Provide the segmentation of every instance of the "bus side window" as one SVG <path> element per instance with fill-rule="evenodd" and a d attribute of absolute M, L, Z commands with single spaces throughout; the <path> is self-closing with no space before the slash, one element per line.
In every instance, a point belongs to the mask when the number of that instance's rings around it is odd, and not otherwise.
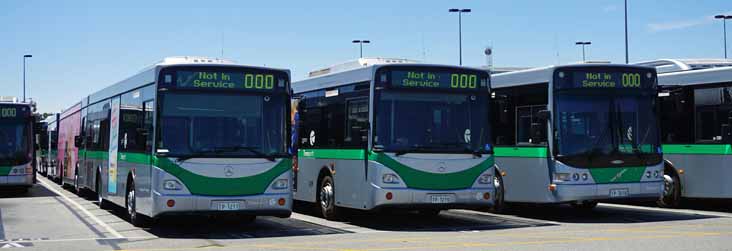
<path fill-rule="evenodd" d="M 365 130 L 368 125 L 368 112 L 369 114 L 368 99 L 366 98 L 357 98 L 359 99 L 354 99 L 347 102 L 347 123 L 346 128 L 347 128 L 345 140 L 345 146 L 354 147 L 361 147 L 365 139 L 360 138 L 365 134 L 361 130 Z"/>
<path fill-rule="evenodd" d="M 142 136 L 141 142 L 145 142 L 145 152 L 150 152 L 152 149 L 153 139 L 152 135 L 153 131 L 154 111 L 155 104 L 154 100 L 144 101 L 143 108 L 143 114 L 144 118 L 143 121 L 143 125 L 144 131 L 142 132 Z"/>

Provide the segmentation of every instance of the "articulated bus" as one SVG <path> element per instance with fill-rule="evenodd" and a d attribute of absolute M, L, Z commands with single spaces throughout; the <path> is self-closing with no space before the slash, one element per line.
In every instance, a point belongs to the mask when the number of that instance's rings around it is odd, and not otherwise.
<path fill-rule="evenodd" d="M 148 223 L 145 219 L 174 214 L 214 214 L 237 215 L 243 221 L 250 221 L 259 215 L 286 217 L 291 215 L 292 197 L 290 188 L 292 159 L 288 151 L 289 114 L 291 93 L 289 70 L 244 66 L 225 60 L 194 57 L 170 57 L 131 77 L 84 98 L 80 103 L 64 111 L 59 122 L 58 158 L 63 182 L 79 191 L 94 191 L 97 195 L 99 206 L 103 208 L 112 203 L 126 208 L 129 220 L 136 225 Z"/>
<path fill-rule="evenodd" d="M 658 60 L 639 64 L 659 67 L 659 85 L 664 89 L 659 95 L 661 110 L 661 137 L 666 167 L 665 172 L 666 189 L 663 198 L 659 204 L 666 207 L 677 207 L 683 198 L 714 199 L 732 199 L 732 118 L 732 60 Z"/>
<path fill-rule="evenodd" d="M 315 203 L 325 219 L 338 219 L 342 208 L 377 210 L 386 208 L 415 211 L 427 215 L 438 215 L 441 210 L 459 208 L 489 208 L 493 203 L 493 188 L 492 179 L 494 161 L 490 142 L 491 130 L 489 118 L 490 88 L 488 73 L 479 69 L 451 66 L 420 64 L 405 60 L 389 59 L 360 59 L 356 61 L 312 72 L 309 79 L 293 83 L 297 99 L 296 127 L 297 159 L 295 169 L 294 200 Z"/>
<path fill-rule="evenodd" d="M 17 102 L 8 100 L 0 100 L 0 190 L 19 188 L 23 193 L 27 192 L 29 188 L 33 186 L 35 182 L 35 159 L 36 155 L 35 150 L 34 131 L 36 122 L 33 113 L 34 104 Z"/>
<path fill-rule="evenodd" d="M 602 64 L 579 64 L 573 65 L 540 68 L 493 75 L 492 88 L 495 102 L 493 116 L 497 173 L 496 177 L 497 195 L 495 208 L 499 211 L 505 207 L 506 202 L 523 203 L 568 203 L 579 209 L 593 209 L 598 201 L 613 200 L 657 200 L 661 195 L 663 188 L 663 162 L 658 130 L 657 93 L 657 78 L 655 69 L 648 67 Z"/>

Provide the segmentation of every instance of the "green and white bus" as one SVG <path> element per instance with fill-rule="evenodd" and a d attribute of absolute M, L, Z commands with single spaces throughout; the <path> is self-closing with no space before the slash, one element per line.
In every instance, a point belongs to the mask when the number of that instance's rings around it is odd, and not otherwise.
<path fill-rule="evenodd" d="M 492 75 L 492 85 L 495 102 L 493 116 L 496 161 L 497 209 L 503 209 L 506 202 L 525 203 L 568 203 L 578 208 L 593 209 L 598 201 L 613 200 L 657 200 L 661 195 L 663 188 L 663 163 L 658 131 L 657 94 L 657 79 L 655 69 L 649 67 L 603 64 L 580 64 L 539 68 Z"/>
<path fill-rule="evenodd" d="M 35 167 L 36 163 L 35 159 L 36 155 L 35 148 L 35 127 L 34 104 L 18 102 L 14 99 L 4 98 L 0 98 L 0 190 L 13 189 L 20 188 L 24 193 L 35 184 Z"/>
<path fill-rule="evenodd" d="M 294 137 L 299 145 L 295 171 L 294 200 L 315 203 L 326 219 L 338 219 L 341 208 L 368 210 L 395 208 L 414 210 L 427 215 L 437 215 L 441 210 L 459 208 L 486 208 L 492 206 L 494 190 L 492 180 L 494 161 L 490 142 L 491 130 L 489 118 L 490 82 L 488 73 L 482 70 L 455 66 L 421 64 L 406 60 L 373 58 L 359 60 L 312 72 L 310 78 L 294 83 L 293 88 L 298 97 L 296 118 L 298 133 Z"/>
<path fill-rule="evenodd" d="M 285 217 L 291 216 L 291 156 L 288 152 L 289 114 L 291 94 L 289 70 L 285 70 L 241 65 L 225 60 L 194 57 L 168 58 L 123 81 L 110 86 L 85 98 L 77 105 L 64 111 L 61 116 L 59 132 L 59 158 L 63 164 L 62 181 L 81 191 L 94 191 L 98 196 L 100 208 L 112 203 L 126 208 L 131 222 L 137 225 L 145 223 L 140 215 L 155 217 L 173 214 L 235 214 L 248 221 L 259 215 Z"/>
<path fill-rule="evenodd" d="M 661 106 L 661 136 L 665 161 L 665 179 L 667 184 L 664 196 L 659 205 L 667 207 L 677 207 L 683 198 L 714 199 L 732 199 L 732 193 L 732 134 L 732 60 L 692 59 L 678 60 L 667 59 L 638 63 L 642 65 L 657 67 L 659 83 L 663 90 L 659 95 L 659 102 Z"/>

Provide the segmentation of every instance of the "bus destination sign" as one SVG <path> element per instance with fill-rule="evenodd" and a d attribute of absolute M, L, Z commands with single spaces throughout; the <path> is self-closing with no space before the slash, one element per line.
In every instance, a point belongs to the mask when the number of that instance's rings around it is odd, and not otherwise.
<path fill-rule="evenodd" d="M 217 89 L 246 90 L 270 92 L 283 90 L 286 86 L 286 80 L 280 76 L 274 74 L 264 73 L 258 73 L 215 71 L 177 71 L 176 76 L 176 87 L 188 89 Z"/>
<path fill-rule="evenodd" d="M 28 117 L 30 116 L 30 111 L 27 107 L 17 106 L 0 106 L 0 119 L 14 119 Z"/>
<path fill-rule="evenodd" d="M 486 86 L 485 79 L 480 78 L 477 74 L 464 73 L 444 72 L 427 71 L 417 70 L 410 71 L 408 70 L 396 70 L 391 72 L 391 87 L 423 89 L 443 89 L 466 90 L 472 90 L 481 88 Z"/>
<path fill-rule="evenodd" d="M 555 81 L 555 88 L 558 89 L 642 89 L 653 88 L 655 81 L 655 74 L 650 72 L 630 71 L 626 72 L 620 71 L 615 72 L 609 71 L 576 71 L 569 73 L 566 71 L 560 71 L 556 74 Z"/>

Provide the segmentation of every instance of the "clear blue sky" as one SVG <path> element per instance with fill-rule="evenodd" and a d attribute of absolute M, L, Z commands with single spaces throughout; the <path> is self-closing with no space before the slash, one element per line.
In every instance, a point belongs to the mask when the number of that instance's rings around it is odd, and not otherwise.
<path fill-rule="evenodd" d="M 223 36 L 224 56 L 240 63 L 287 68 L 292 70 L 294 80 L 301 79 L 312 69 L 346 61 L 358 57 L 358 47 L 349 42 L 354 39 L 370 39 L 373 43 L 364 48 L 365 56 L 377 56 L 411 58 L 434 63 L 457 64 L 457 16 L 447 12 L 448 8 L 472 8 L 473 12 L 463 17 L 463 42 L 464 64 L 472 66 L 485 65 L 483 50 L 488 44 L 494 47 L 494 66 L 539 66 L 580 61 L 582 51 L 573 44 L 578 40 L 589 40 L 594 43 L 588 49 L 588 59 L 624 62 L 623 29 L 623 0 L 503 1 L 428 1 L 424 0 L 322 1 L 131 1 L 64 1 L 0 0 L 0 96 L 21 96 L 22 70 L 22 55 L 29 52 L 35 56 L 28 61 L 29 96 L 38 102 L 40 112 L 56 112 L 78 101 L 84 96 L 129 76 L 164 57 L 178 55 L 220 56 Z M 715 14 L 732 12 L 730 0 L 674 1 L 630 0 L 630 62 L 660 58 L 695 58 L 722 57 L 722 23 L 710 18 Z"/>

